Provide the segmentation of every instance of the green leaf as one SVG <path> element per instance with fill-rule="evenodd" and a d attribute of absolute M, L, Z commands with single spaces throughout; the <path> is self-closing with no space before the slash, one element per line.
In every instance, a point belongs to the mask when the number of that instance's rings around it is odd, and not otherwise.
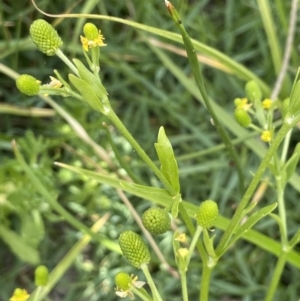
<path fill-rule="evenodd" d="M 236 232 L 230 241 L 227 247 L 227 248 L 240 238 L 240 237 L 248 231 L 261 219 L 265 216 L 269 214 L 277 207 L 277 203 L 274 203 L 272 204 L 262 208 L 259 210 L 253 213 L 248 219 Z"/>
<path fill-rule="evenodd" d="M 25 214 L 21 215 L 22 221 L 21 234 L 25 241 L 31 246 L 35 248 L 39 245 L 44 236 L 44 224 L 40 214 L 38 210 L 34 210 L 29 214 Z"/>
<path fill-rule="evenodd" d="M 70 81 L 79 92 L 87 103 L 95 110 L 100 112 L 105 115 L 105 109 L 102 103 L 95 93 L 92 87 L 85 81 L 77 77 L 70 73 L 69 78 Z"/>
<path fill-rule="evenodd" d="M 297 114 L 297 113 L 300 109 L 300 80 L 298 80 L 294 85 L 294 86 L 291 93 L 289 107 L 289 112 L 292 114 Z"/>
<path fill-rule="evenodd" d="M 0 236 L 3 240 L 10 248 L 15 255 L 23 261 L 35 265 L 39 263 L 40 261 L 40 257 L 38 251 L 27 244 L 26 240 L 20 236 L 15 233 L 15 232 L 0 225 Z"/>
<path fill-rule="evenodd" d="M 284 187 L 293 174 L 297 166 L 299 160 L 300 154 L 300 143 L 298 143 L 295 149 L 293 154 L 285 164 L 282 169 L 282 174 L 284 175 L 282 180 L 282 184 Z"/>
<path fill-rule="evenodd" d="M 103 104 L 107 104 L 107 96 L 108 94 L 106 90 L 102 84 L 98 76 L 97 76 L 88 70 L 85 66 L 80 60 L 74 59 L 73 61 L 77 68 L 80 76 L 83 80 L 89 84 L 94 92 L 96 94 Z"/>
<path fill-rule="evenodd" d="M 213 243 L 215 236 L 214 234 L 212 237 L 210 237 L 208 232 L 209 230 L 205 228 L 203 228 L 203 239 L 205 247 L 209 256 L 213 258 L 217 258 L 214 248 L 214 244 Z"/>
<path fill-rule="evenodd" d="M 155 145 L 156 150 L 159 160 L 161 164 L 161 171 L 166 178 L 175 190 L 177 194 L 180 190 L 179 176 L 177 163 L 174 154 L 172 146 L 169 140 L 166 135 L 163 127 L 160 127 L 158 135 L 158 141 Z"/>
<path fill-rule="evenodd" d="M 289 246 L 292 250 L 293 249 L 295 245 L 299 243 L 300 241 L 300 229 L 298 229 L 298 230 L 290 241 Z"/>

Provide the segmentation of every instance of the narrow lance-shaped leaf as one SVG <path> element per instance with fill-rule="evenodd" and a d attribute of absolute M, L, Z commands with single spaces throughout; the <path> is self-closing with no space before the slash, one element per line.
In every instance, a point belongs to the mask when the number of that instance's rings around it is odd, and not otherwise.
<path fill-rule="evenodd" d="M 156 150 L 159 160 L 161 164 L 161 171 L 165 177 L 169 182 L 178 194 L 180 190 L 179 177 L 179 176 L 177 163 L 175 158 L 171 143 L 166 135 L 163 127 L 159 128 L 158 141 L 155 145 Z"/>
<path fill-rule="evenodd" d="M 299 160 L 300 154 L 300 143 L 298 143 L 295 149 L 293 154 L 286 163 L 283 167 L 282 170 L 283 178 L 282 182 L 283 186 L 287 183 L 293 174 L 297 166 Z"/>
<path fill-rule="evenodd" d="M 93 90 L 91 86 L 88 83 L 81 79 L 71 74 L 70 73 L 69 78 L 70 81 L 79 92 L 87 103 L 95 110 L 105 114 L 104 106 Z"/>
<path fill-rule="evenodd" d="M 243 225 L 239 228 L 230 241 L 227 247 L 228 247 L 231 245 L 240 238 L 243 234 L 249 230 L 261 219 L 265 216 L 269 214 L 277 207 L 277 203 L 273 203 L 273 204 L 267 206 L 253 213 Z"/>

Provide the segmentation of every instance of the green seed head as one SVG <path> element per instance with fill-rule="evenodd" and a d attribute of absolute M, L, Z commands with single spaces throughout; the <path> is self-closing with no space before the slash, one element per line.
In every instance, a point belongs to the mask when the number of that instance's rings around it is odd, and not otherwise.
<path fill-rule="evenodd" d="M 204 228 L 209 228 L 213 227 L 216 219 L 218 215 L 218 208 L 217 203 L 211 200 L 207 200 L 203 202 L 202 202 L 199 207 L 196 216 L 196 218 L 198 225 Z"/>
<path fill-rule="evenodd" d="M 40 81 L 37 80 L 37 79 L 30 75 L 25 74 L 20 76 L 19 76 L 16 81 L 16 85 L 20 92 L 21 92 L 26 95 L 31 96 L 37 95 L 39 93 L 40 89 Z"/>
<path fill-rule="evenodd" d="M 143 216 L 142 217 L 142 221 L 145 227 L 150 233 L 158 235 L 164 233 L 170 229 L 171 220 L 168 214 L 164 209 L 157 207 L 153 207 L 144 212 Z"/>
<path fill-rule="evenodd" d="M 30 29 L 30 34 L 33 41 L 41 52 L 45 53 L 46 55 L 51 56 L 55 55 L 56 51 L 61 47 L 63 43 L 56 30 L 49 23 L 44 20 L 40 19 L 38 19 L 31 24 Z"/>
<path fill-rule="evenodd" d="M 92 23 L 86 23 L 83 28 L 83 31 L 87 39 L 88 38 L 90 40 L 94 40 L 98 38 L 99 34 L 99 31 L 96 26 Z"/>
<path fill-rule="evenodd" d="M 131 231 L 125 231 L 120 234 L 119 239 L 119 244 L 123 254 L 130 263 L 132 265 L 135 267 L 139 268 L 143 263 L 147 263 L 150 261 L 151 257 L 148 248 L 142 239 L 141 236 Z"/>
<path fill-rule="evenodd" d="M 129 290 L 132 284 L 132 279 L 129 274 L 128 274 L 124 272 L 119 272 L 115 277 L 115 282 L 117 290 L 125 291 Z"/>
<path fill-rule="evenodd" d="M 247 127 L 251 124 L 252 121 L 250 116 L 249 115 L 244 109 L 235 109 L 234 114 L 235 119 L 241 126 L 246 128 Z"/>
<path fill-rule="evenodd" d="M 35 282 L 36 286 L 46 286 L 48 282 L 48 273 L 49 275 L 48 268 L 45 266 L 41 265 L 37 267 L 35 271 Z"/>

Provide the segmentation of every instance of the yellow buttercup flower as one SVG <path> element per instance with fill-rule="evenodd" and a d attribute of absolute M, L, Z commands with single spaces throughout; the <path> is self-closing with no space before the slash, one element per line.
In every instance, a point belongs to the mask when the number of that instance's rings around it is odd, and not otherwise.
<path fill-rule="evenodd" d="M 25 289 L 16 288 L 14 292 L 12 297 L 8 300 L 13 301 L 27 301 L 30 296 Z"/>
<path fill-rule="evenodd" d="M 84 26 L 83 31 L 84 31 L 85 37 L 81 36 L 80 37 L 81 42 L 85 51 L 88 51 L 89 48 L 96 47 L 102 47 L 107 45 L 103 43 L 104 37 L 94 24 L 90 23 L 86 23 Z"/>
<path fill-rule="evenodd" d="M 271 131 L 267 130 L 265 131 L 263 131 L 260 137 L 261 140 L 265 142 L 270 142 L 272 139 L 272 135 Z"/>
<path fill-rule="evenodd" d="M 262 105 L 265 110 L 267 110 L 271 108 L 273 103 L 271 99 L 266 99 L 262 101 Z"/>
<path fill-rule="evenodd" d="M 242 110 L 247 111 L 251 108 L 252 104 L 253 103 L 248 103 L 248 99 L 246 98 L 236 98 L 234 101 L 234 102 L 236 109 L 244 109 Z"/>

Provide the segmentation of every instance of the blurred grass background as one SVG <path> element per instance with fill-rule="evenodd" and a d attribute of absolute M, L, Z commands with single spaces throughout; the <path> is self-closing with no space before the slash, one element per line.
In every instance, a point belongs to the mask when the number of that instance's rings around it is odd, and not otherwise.
<path fill-rule="evenodd" d="M 52 269 L 81 237 L 79 233 L 52 211 L 23 173 L 13 154 L 11 142 L 15 138 L 26 159 L 36 170 L 44 184 L 63 206 L 88 226 L 92 225 L 95 216 L 109 212 L 112 216 L 100 232 L 115 242 L 121 230 L 129 229 L 139 231 L 137 225 L 113 188 L 93 182 L 53 166 L 53 160 L 91 169 L 108 168 L 95 154 L 91 147 L 82 142 L 61 117 L 53 111 L 47 111 L 49 116 L 32 116 L 39 113 L 38 109 L 51 109 L 40 97 L 26 97 L 17 90 L 12 79 L 0 72 L 0 223 L 24 237 L 35 230 L 31 221 L 34 212 L 38 211 L 43 218 L 45 232 L 40 226 L 42 240 L 30 243 L 39 250 L 42 263 Z M 176 79 L 153 49 L 153 41 L 167 44 L 174 51 L 162 50 L 185 75 L 191 77 L 186 57 L 179 54 L 182 49 L 181 45 L 119 23 L 101 20 L 91 20 L 102 30 L 107 46 L 101 49 L 101 76 L 113 106 L 122 121 L 151 157 L 155 159 L 154 143 L 160 126 L 164 126 L 178 157 L 183 198 L 197 204 L 206 198 L 218 201 L 222 215 L 230 217 L 239 200 L 236 171 L 224 149 L 187 159 L 181 156 L 214 147 L 220 143 L 206 110 Z M 173 0 L 191 37 L 224 53 L 251 70 L 271 87 L 277 79 L 270 55 L 270 51 L 256 1 L 186 0 Z M 64 42 L 63 50 L 68 57 L 84 59 L 79 40 L 84 19 L 51 19 L 40 14 L 29 1 L 8 1 L 0 0 L 0 57 L 1 63 L 21 74 L 27 73 L 46 83 L 50 81 L 49 77 L 56 68 L 66 77 L 69 71 L 58 58 L 46 56 L 38 51 L 28 38 L 29 26 L 36 18 L 42 18 L 52 23 L 57 29 Z M 230 253 L 223 257 L 213 275 L 210 300 L 262 300 L 271 277 L 277 258 L 243 241 L 239 241 Z M 49 300 L 115 300 L 113 277 L 120 269 L 140 276 L 140 272 L 130 267 L 124 258 L 93 242 L 76 259 L 72 266 L 49 295 Z M 113 16 L 131 20 L 177 33 L 162 0 L 92 1 L 54 1 L 44 0 L 37 3 L 42 10 L 54 14 L 66 12 L 86 12 Z M 15 287 L 23 287 L 30 291 L 35 287 L 32 281 L 34 266 L 19 259 L 4 241 L 0 240 L 0 300 L 8 300 Z M 203 70 L 209 95 L 223 108 L 230 112 L 234 111 L 233 98 L 244 96 L 244 81 L 235 76 L 203 64 Z M 76 119 L 96 142 L 108 151 L 114 161 L 114 156 L 107 134 L 102 125 L 106 119 L 86 105 L 75 100 L 58 97 L 54 100 Z M 155 177 L 146 168 L 119 133 L 112 130 L 113 141 L 122 156 L 127 160 L 139 180 L 150 185 L 159 185 Z M 164 270 L 155 256 L 150 268 L 164 300 L 182 300 L 178 281 Z M 287 265 L 276 296 L 277 300 L 297 300 L 300 295 L 300 272 L 295 267 Z M 270 1 L 276 26 L 277 37 L 283 50 L 287 32 L 290 1 Z M 294 233 L 299 227 L 300 218 L 299 193 L 290 188 L 286 193 L 289 233 Z M 238 148 L 247 180 L 251 179 L 251 172 L 255 172 L 259 159 L 241 143 Z M 188 280 L 190 300 L 198 299 L 201 263 L 195 260 L 188 273 Z M 255 228 L 275 239 L 279 238 L 278 228 L 273 220 L 266 218 Z M 168 259 L 172 257 L 171 232 L 157 239 L 160 248 Z M 291 81 L 299 65 L 298 45 L 300 37 L 296 35 L 289 72 Z M 133 196 L 128 196 L 139 214 L 151 204 Z M 265 204 L 273 202 L 277 194 L 270 187 L 261 201 Z M 272 187 L 272 180 L 267 173 L 266 179 Z M 4 105 L 15 106 L 16 112 Z"/>

